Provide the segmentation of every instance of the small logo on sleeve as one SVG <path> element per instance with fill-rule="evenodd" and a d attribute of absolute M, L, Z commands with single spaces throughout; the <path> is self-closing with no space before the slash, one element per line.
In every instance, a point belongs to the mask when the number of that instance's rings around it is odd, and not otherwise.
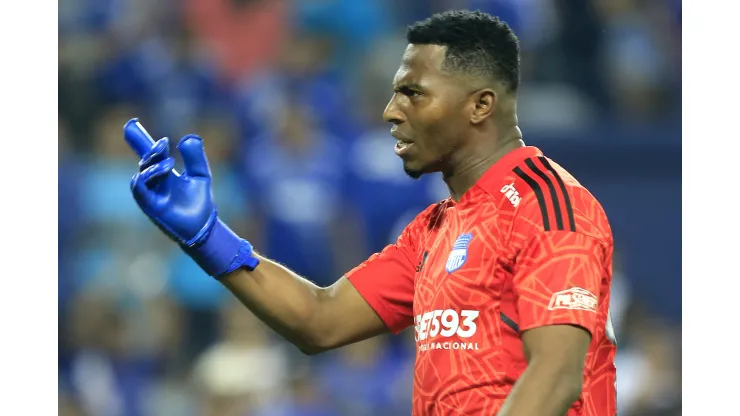
<path fill-rule="evenodd" d="M 569 289 L 554 293 L 551 298 L 548 309 L 551 310 L 563 309 L 576 310 L 584 310 L 593 312 L 597 312 L 598 298 L 594 294 L 589 291 L 579 287 L 574 287 Z"/>

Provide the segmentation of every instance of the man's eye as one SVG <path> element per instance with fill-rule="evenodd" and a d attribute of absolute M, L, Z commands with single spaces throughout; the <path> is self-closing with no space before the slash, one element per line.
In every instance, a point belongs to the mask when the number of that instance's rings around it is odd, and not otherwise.
<path fill-rule="evenodd" d="M 414 97 L 422 95 L 419 91 L 406 87 L 400 87 L 397 91 L 404 95 L 411 97 Z"/>

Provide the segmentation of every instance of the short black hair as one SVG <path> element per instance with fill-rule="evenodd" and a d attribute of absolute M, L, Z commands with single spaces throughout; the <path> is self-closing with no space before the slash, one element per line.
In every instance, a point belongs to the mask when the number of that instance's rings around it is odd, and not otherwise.
<path fill-rule="evenodd" d="M 478 11 L 453 10 L 435 14 L 408 27 L 406 37 L 410 44 L 423 45 L 427 44 L 447 46 L 444 66 L 446 70 L 452 70 L 484 77 L 501 82 L 509 92 L 515 92 L 518 88 L 520 80 L 519 68 L 520 58 L 519 40 L 507 23 L 489 14 Z"/>

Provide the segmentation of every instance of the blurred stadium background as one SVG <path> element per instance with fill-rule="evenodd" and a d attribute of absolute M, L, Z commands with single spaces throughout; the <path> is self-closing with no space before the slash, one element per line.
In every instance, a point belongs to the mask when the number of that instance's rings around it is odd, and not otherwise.
<path fill-rule="evenodd" d="M 418 211 L 447 194 L 440 178 L 406 179 L 380 114 L 391 95 L 390 83 L 405 45 L 404 27 L 411 22 L 449 8 L 479 9 L 501 16 L 518 32 L 523 48 L 520 120 L 526 143 L 539 147 L 574 173 L 601 200 L 611 220 L 618 250 L 612 311 L 619 338 L 618 387 L 621 416 L 680 415 L 681 235 L 681 1 L 665 0 L 61 0 L 59 12 L 59 415 L 124 416 L 237 416 L 409 415 L 414 335 L 378 338 L 316 357 L 306 357 L 271 333 L 159 233 L 138 210 L 127 189 L 137 162 L 122 139 L 121 126 L 131 117 L 138 115 L 153 135 L 177 140 L 190 131 L 202 134 L 215 176 L 215 193 L 222 217 L 264 253 L 324 286 L 396 237 L 402 226 Z"/>

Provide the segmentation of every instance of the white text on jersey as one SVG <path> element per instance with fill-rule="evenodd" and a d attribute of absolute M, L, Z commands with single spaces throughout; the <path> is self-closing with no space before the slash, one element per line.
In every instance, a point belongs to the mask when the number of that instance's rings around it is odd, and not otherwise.
<path fill-rule="evenodd" d="M 500 192 L 504 194 L 514 207 L 518 206 L 521 200 L 521 198 L 518 192 L 515 188 L 513 183 L 508 184 L 501 188 Z"/>

